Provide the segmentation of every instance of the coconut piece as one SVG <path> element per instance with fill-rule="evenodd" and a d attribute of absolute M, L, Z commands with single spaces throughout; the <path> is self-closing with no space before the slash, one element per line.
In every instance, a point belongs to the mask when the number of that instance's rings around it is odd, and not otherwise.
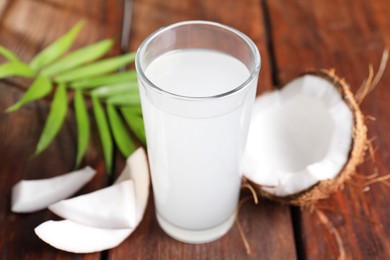
<path fill-rule="evenodd" d="M 109 229 L 97 228 L 84 225 L 68 220 L 56 221 L 48 220 L 34 229 L 38 237 L 55 248 L 74 253 L 91 253 L 109 249 L 117 246 L 127 238 L 131 234 L 134 229 L 129 228 L 125 229 Z"/>
<path fill-rule="evenodd" d="M 298 205 L 307 205 L 327 196 L 332 192 L 340 188 L 344 182 L 354 172 L 356 167 L 363 160 L 366 138 L 366 129 L 363 116 L 348 86 L 331 71 L 321 71 L 314 73 L 308 73 L 294 80 L 281 89 L 261 96 L 255 102 L 243 163 L 244 177 L 257 187 L 262 194 L 271 198 Z"/>
<path fill-rule="evenodd" d="M 95 170 L 88 166 L 82 169 L 62 175 L 46 179 L 36 180 L 22 180 L 13 186 L 11 198 L 11 208 L 12 212 L 25 213 L 37 211 L 45 208 L 49 205 L 65 198 L 69 197 L 75 193 L 88 182 L 92 179 L 96 172 Z"/>
<path fill-rule="evenodd" d="M 141 221 L 146 208 L 149 194 L 150 179 L 149 174 L 149 170 L 148 163 L 145 151 L 143 148 L 138 148 L 127 160 L 126 165 L 120 176 L 118 178 L 115 183 L 121 182 L 121 181 L 129 179 L 133 180 L 135 188 L 136 206 L 137 209 L 136 214 L 136 218 L 139 223 Z"/>
<path fill-rule="evenodd" d="M 141 221 L 145 211 L 148 198 L 150 181 L 148 164 L 145 152 L 142 148 L 140 148 L 130 156 L 124 169 L 114 185 L 104 189 L 50 206 L 50 209 L 69 219 L 62 221 L 48 221 L 42 224 L 35 229 L 36 234 L 45 242 L 61 250 L 78 253 L 87 253 L 105 250 L 112 248 L 118 245 L 132 233 Z M 123 226 L 131 226 L 131 228 L 119 228 Z M 115 227 L 118 229 L 110 228 L 99 228 L 102 227 Z M 100 226 L 100 227 L 94 227 L 90 225 Z M 121 191 L 121 187 L 125 190 Z M 116 200 L 124 200 L 119 202 Z M 131 206 L 127 205 L 128 202 Z M 76 222 L 82 222 L 82 224 Z"/>
<path fill-rule="evenodd" d="M 82 224 L 94 227 L 107 228 L 134 228 L 136 225 L 136 209 L 135 194 L 133 185 L 133 181 L 129 180 L 124 181 L 106 188 L 104 188 L 94 192 L 69 199 L 60 201 L 49 206 L 49 210 L 61 217 Z"/>

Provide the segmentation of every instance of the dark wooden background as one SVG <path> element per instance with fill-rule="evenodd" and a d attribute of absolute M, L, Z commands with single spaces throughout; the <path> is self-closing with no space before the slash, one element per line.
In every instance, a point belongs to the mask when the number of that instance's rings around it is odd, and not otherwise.
<path fill-rule="evenodd" d="M 118 247 L 101 253 L 79 255 L 59 251 L 42 242 L 33 231 L 36 226 L 49 219 L 58 219 L 47 210 L 31 214 L 15 214 L 10 212 L 10 192 L 13 185 L 21 179 L 35 179 L 59 175 L 71 170 L 75 156 L 76 136 L 74 117 L 72 113 L 68 115 L 66 125 L 54 143 L 44 153 L 34 160 L 27 159 L 33 152 L 49 109 L 49 100 L 42 100 L 28 105 L 12 114 L 0 113 L 0 259 L 250 259 L 338 259 L 390 259 L 390 188 L 381 183 L 372 184 L 366 192 L 356 183 L 375 172 L 376 167 L 382 175 L 388 174 L 390 167 L 390 73 L 386 71 L 375 91 L 367 97 L 362 106 L 364 113 L 375 117 L 377 121 L 369 122 L 369 135 L 376 138 L 373 143 L 378 148 L 375 164 L 368 159 L 359 169 L 359 177 L 348 183 L 343 191 L 338 192 L 320 204 L 314 213 L 294 207 L 285 206 L 262 200 L 258 206 L 246 202 L 240 213 L 239 218 L 252 249 L 251 255 L 247 255 L 236 225 L 220 240 L 203 245 L 188 245 L 175 241 L 164 234 L 155 220 L 153 201 L 150 201 L 144 220 L 135 232 Z M 352 89 L 356 91 L 368 74 L 368 66 L 371 62 L 377 70 L 383 48 L 390 46 L 390 0 L 344 0 L 315 1 L 307 0 L 290 1 L 276 0 L 98 0 L 0 0 L 0 43 L 13 51 L 27 62 L 41 49 L 66 31 L 82 18 L 87 19 L 88 24 L 76 41 L 75 48 L 107 37 L 114 37 L 117 43 L 112 55 L 136 50 L 143 39 L 157 28 L 179 21 L 197 19 L 217 21 L 239 29 L 253 39 L 260 50 L 263 62 L 260 76 L 258 93 L 281 86 L 307 69 L 333 68 L 351 84 Z M 109 181 L 104 168 L 96 130 L 84 164 L 98 168 L 98 176 L 78 194 L 95 190 L 107 185 Z M 19 99 L 30 82 L 18 79 L 0 80 L 0 111 L 4 110 Z M 117 153 L 115 163 L 117 174 L 125 164 L 123 158 Z"/>

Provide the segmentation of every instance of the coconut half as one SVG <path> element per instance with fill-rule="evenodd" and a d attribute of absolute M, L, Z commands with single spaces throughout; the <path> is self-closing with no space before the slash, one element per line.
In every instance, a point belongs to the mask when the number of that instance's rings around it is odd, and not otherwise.
<path fill-rule="evenodd" d="M 314 203 L 319 199 L 328 197 L 330 193 L 340 188 L 346 179 L 350 178 L 356 167 L 363 159 L 367 137 L 367 131 L 362 113 L 345 81 L 339 78 L 331 71 L 321 71 L 305 74 L 292 81 L 280 90 L 267 93 L 256 99 L 243 162 L 243 169 L 244 177 L 256 187 L 262 195 L 285 202 L 297 205 L 306 205 Z"/>

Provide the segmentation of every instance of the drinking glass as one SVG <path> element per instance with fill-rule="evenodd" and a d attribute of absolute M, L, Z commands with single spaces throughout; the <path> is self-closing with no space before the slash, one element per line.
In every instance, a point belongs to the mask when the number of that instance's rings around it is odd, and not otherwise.
<path fill-rule="evenodd" d="M 157 220 L 162 229 L 173 238 L 188 243 L 205 243 L 216 239 L 224 235 L 234 223 L 241 182 L 240 165 L 246 141 L 256 89 L 261 60 L 258 50 L 252 40 L 238 30 L 218 23 L 206 21 L 184 21 L 159 29 L 144 40 L 137 52 L 136 64 L 147 143 L 147 149 L 150 166 Z"/>

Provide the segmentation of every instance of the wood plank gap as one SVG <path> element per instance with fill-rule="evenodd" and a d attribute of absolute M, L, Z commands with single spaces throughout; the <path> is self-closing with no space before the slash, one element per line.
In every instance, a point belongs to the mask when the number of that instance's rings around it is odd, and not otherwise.
<path fill-rule="evenodd" d="M 127 52 L 128 47 L 128 43 L 130 35 L 131 25 L 132 12 L 133 12 L 132 4 L 132 0 L 124 0 L 123 3 L 123 17 L 122 24 L 121 37 L 120 50 L 120 54 L 123 54 Z M 115 180 L 116 176 L 115 171 L 116 173 L 116 168 L 117 164 L 113 163 L 113 167 L 112 172 L 108 179 L 109 185 L 113 184 Z M 113 158 L 113 162 L 117 161 L 116 160 L 117 156 L 121 156 L 121 155 L 115 142 L 115 140 L 113 140 L 114 148 Z M 104 255 L 108 260 L 108 252 L 103 252 L 106 254 L 102 254 L 102 258 Z M 127 68 L 127 67 L 123 67 L 118 70 L 123 71 Z"/>
<path fill-rule="evenodd" d="M 271 70 L 271 77 L 272 83 L 274 87 L 281 87 L 280 84 L 280 80 L 278 76 L 278 69 L 276 61 L 272 31 L 272 26 L 270 17 L 268 4 L 267 0 L 260 0 L 260 3 L 262 7 L 265 31 L 266 40 L 266 44 L 269 55 L 269 59 Z"/>
<path fill-rule="evenodd" d="M 101 24 L 107 24 L 107 16 L 105 14 L 107 13 L 108 9 L 108 5 L 107 1 L 104 0 L 100 2 L 102 3 L 102 4 L 100 8 L 101 8 L 101 15 L 99 20 Z"/>
<path fill-rule="evenodd" d="M 301 221 L 301 214 L 300 210 L 302 209 L 298 208 L 300 207 L 290 206 L 290 210 L 292 221 L 294 239 L 296 251 L 296 258 L 299 260 L 304 260 L 306 259 L 305 255 L 303 238 L 302 234 Z"/>
<path fill-rule="evenodd" d="M 14 81 L 8 78 L 2 78 L 1 81 L 8 85 L 10 87 L 20 90 L 24 92 L 27 90 L 26 86 L 21 85 Z"/>
<path fill-rule="evenodd" d="M 101 252 L 101 258 L 99 259 L 104 260 L 108 260 L 109 259 L 108 255 L 109 257 L 109 250 L 104 250 L 106 251 Z"/>
<path fill-rule="evenodd" d="M 131 0 L 124 0 L 123 19 L 122 27 L 121 44 L 121 50 L 120 48 L 121 53 L 125 53 L 129 50 L 128 49 L 131 27 L 133 7 L 133 1 Z"/>
<path fill-rule="evenodd" d="M 132 7 L 132 0 L 124 0 L 123 3 L 123 17 L 122 24 L 121 37 L 120 50 L 120 54 L 123 54 L 127 52 L 128 46 L 129 36 L 130 38 L 131 21 L 133 8 Z M 112 174 L 109 175 L 108 180 L 108 185 L 112 185 L 114 182 L 116 177 L 117 177 L 115 173 L 116 171 L 116 166 L 118 166 L 114 163 L 113 164 Z M 117 156 L 121 156 L 121 155 L 116 144 L 114 138 L 113 141 L 114 148 L 113 157 L 113 162 L 117 161 L 116 160 Z M 108 251 L 103 251 L 102 254 L 102 259 L 108 259 L 108 255 L 109 255 Z M 120 71 L 124 71 L 127 67 L 123 67 L 118 70 Z"/>

